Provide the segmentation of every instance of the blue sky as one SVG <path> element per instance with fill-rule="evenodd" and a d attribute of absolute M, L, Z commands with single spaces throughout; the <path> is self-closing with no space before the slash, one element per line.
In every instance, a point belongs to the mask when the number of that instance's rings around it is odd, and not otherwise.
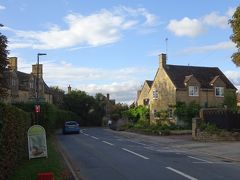
<path fill-rule="evenodd" d="M 98 92 L 107 93 L 118 102 L 131 104 L 136 98 L 136 93 L 145 80 L 153 80 L 155 74 L 158 67 L 158 54 L 167 52 L 168 56 L 167 64 L 218 67 L 229 77 L 236 87 L 240 89 L 240 70 L 231 62 L 231 55 L 236 50 L 234 45 L 229 38 L 232 32 L 228 22 L 240 1 L 222 0 L 203 0 L 199 1 L 187 0 L 180 1 L 176 0 L 161 1 L 157 0 L 117 0 L 113 1 L 107 0 L 93 0 L 89 1 L 77 0 L 44 0 L 40 1 L 24 0 L 19 1 L 15 0 L 0 1 L 0 16 L 1 22 L 5 27 L 1 29 L 2 33 L 8 37 L 9 43 L 10 56 L 18 56 L 18 70 L 30 73 L 32 64 L 36 63 L 38 53 L 47 53 L 47 56 L 40 56 L 40 62 L 44 67 L 44 79 L 49 86 L 58 86 L 65 90 L 69 84 L 75 89 L 83 90 L 92 95 Z"/>

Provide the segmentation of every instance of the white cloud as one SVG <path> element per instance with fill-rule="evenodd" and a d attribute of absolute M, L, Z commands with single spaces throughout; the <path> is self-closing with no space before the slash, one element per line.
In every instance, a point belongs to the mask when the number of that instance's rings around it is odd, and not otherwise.
<path fill-rule="evenodd" d="M 133 103 L 136 99 L 136 93 L 138 89 L 140 83 L 138 83 L 135 81 L 126 81 L 122 82 L 114 82 L 107 84 L 100 84 L 102 85 L 95 84 L 86 84 L 78 86 L 77 88 L 85 91 L 92 95 L 93 95 L 99 92 L 105 94 L 109 93 L 111 95 L 111 99 L 116 99 L 117 102 L 120 102 L 129 104 Z"/>
<path fill-rule="evenodd" d="M 12 48 L 20 48 L 27 47 L 26 44 L 30 47 L 34 49 L 48 49 L 69 48 L 73 48 L 77 46 L 81 46 L 94 47 L 114 43 L 120 40 L 122 36 L 122 32 L 137 26 L 153 26 L 155 22 L 155 16 L 147 12 L 147 10 L 143 8 L 135 9 L 124 7 L 119 7 L 111 11 L 104 9 L 96 13 L 86 16 L 79 14 L 70 13 L 63 19 L 69 28 L 63 29 L 57 25 L 53 25 L 46 31 L 24 31 L 16 30 L 14 31 L 16 36 L 10 41 L 9 46 Z"/>
<path fill-rule="evenodd" d="M 190 19 L 187 17 L 186 17 L 179 21 L 175 20 L 171 20 L 167 27 L 170 31 L 174 32 L 175 35 L 180 36 L 187 36 L 194 37 L 198 35 L 203 33 L 204 32 L 204 28 L 202 26 L 201 22 L 199 20 L 195 19 Z"/>
<path fill-rule="evenodd" d="M 1 5 L 0 6 L 0 10 L 5 10 L 7 8 L 5 6 Z"/>
<path fill-rule="evenodd" d="M 229 71 L 224 72 L 224 73 L 236 87 L 239 87 L 240 85 L 240 72 L 236 71 L 229 70 Z"/>
<path fill-rule="evenodd" d="M 228 23 L 229 17 L 227 16 L 220 16 L 217 12 L 213 12 L 209 14 L 205 16 L 204 16 L 202 21 L 204 24 L 217 27 L 224 28 L 228 27 Z"/>
<path fill-rule="evenodd" d="M 136 98 L 136 94 L 137 90 L 143 82 L 142 77 L 150 71 L 146 68 L 140 67 L 129 67 L 118 69 L 109 69 L 93 68 L 83 67 L 79 68 L 70 63 L 66 61 L 62 60 L 61 62 L 49 61 L 42 61 L 43 67 L 43 74 L 45 82 L 50 86 L 54 86 L 56 85 L 65 90 L 67 90 L 69 83 L 72 87 L 72 89 L 77 89 L 85 91 L 91 95 L 93 95 L 100 92 L 104 94 L 110 93 L 112 98 L 119 102 L 128 103 L 132 103 Z M 35 62 L 29 63 L 21 58 L 18 58 L 18 70 L 29 73 L 31 72 L 32 64 L 35 64 Z M 98 84 L 99 80 L 101 80 L 101 84 Z"/>
<path fill-rule="evenodd" d="M 180 20 L 170 20 L 170 21 L 167 26 L 167 28 L 177 36 L 184 36 L 195 37 L 202 34 L 205 31 L 211 26 L 215 27 L 224 28 L 225 28 L 229 27 L 228 22 L 235 10 L 234 8 L 229 8 L 225 15 L 219 15 L 219 13 L 217 12 L 212 12 L 208 14 L 198 18 L 194 18 L 192 19 L 188 17 L 185 17 Z"/>
<path fill-rule="evenodd" d="M 232 8 L 231 6 L 229 9 L 228 7 L 228 11 L 226 13 L 227 16 L 231 18 L 236 10 L 236 7 Z"/>
<path fill-rule="evenodd" d="M 233 49 L 235 48 L 235 44 L 231 41 L 224 41 L 226 42 L 221 42 L 216 44 L 208 45 L 203 46 L 195 47 L 188 48 L 183 50 L 182 53 L 187 54 L 195 53 L 199 53 L 211 51 L 220 50 L 229 49 Z"/>

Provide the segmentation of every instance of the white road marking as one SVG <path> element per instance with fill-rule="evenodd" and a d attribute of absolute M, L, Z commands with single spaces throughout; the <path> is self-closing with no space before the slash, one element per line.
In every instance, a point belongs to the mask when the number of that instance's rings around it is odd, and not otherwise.
<path fill-rule="evenodd" d="M 197 161 L 199 162 L 193 162 L 191 163 L 198 164 L 233 164 L 235 163 L 227 162 L 210 162 L 212 163 L 206 162 L 201 162 Z"/>
<path fill-rule="evenodd" d="M 141 145 L 146 146 L 148 146 L 146 144 L 138 142 L 132 141 L 131 142 Z"/>
<path fill-rule="evenodd" d="M 123 148 L 122 149 L 124 150 L 135 155 L 140 157 L 144 159 L 149 159 L 149 158 L 139 154 L 127 149 Z"/>
<path fill-rule="evenodd" d="M 112 146 L 113 146 L 115 145 L 111 143 L 106 141 L 102 141 L 102 142 Z"/>
<path fill-rule="evenodd" d="M 193 180 L 197 180 L 197 178 L 195 178 L 180 171 L 170 167 L 166 167 L 167 169 L 172 171 L 178 174 L 187 178 L 188 179 Z"/>
<path fill-rule="evenodd" d="M 89 134 L 83 133 L 81 133 L 87 136 L 89 136 Z"/>
<path fill-rule="evenodd" d="M 90 137 L 94 139 L 98 139 L 100 138 L 94 137 L 96 136 L 92 136 Z"/>
<path fill-rule="evenodd" d="M 191 156 L 187 156 L 190 158 L 201 161 L 205 163 L 213 163 L 213 162 L 202 159 Z"/>

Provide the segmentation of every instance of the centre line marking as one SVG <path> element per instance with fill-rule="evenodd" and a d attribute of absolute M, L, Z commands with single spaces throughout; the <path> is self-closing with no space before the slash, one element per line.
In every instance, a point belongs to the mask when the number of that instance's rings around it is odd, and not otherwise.
<path fill-rule="evenodd" d="M 140 157 L 144 159 L 149 159 L 149 158 L 139 154 L 127 149 L 123 148 L 122 149 L 124 150 L 135 155 Z"/>
<path fill-rule="evenodd" d="M 94 139 L 100 139 L 94 136 L 90 136 Z"/>
<path fill-rule="evenodd" d="M 170 167 L 166 167 L 167 169 L 172 171 L 187 178 L 187 179 L 194 180 L 198 180 L 198 179 L 184 173 L 180 171 Z"/>
<path fill-rule="evenodd" d="M 112 146 L 113 146 L 115 145 L 106 141 L 102 141 L 102 142 Z"/>
<path fill-rule="evenodd" d="M 202 159 L 191 156 L 187 156 L 190 158 L 201 161 L 207 163 L 213 163 L 213 162 Z"/>

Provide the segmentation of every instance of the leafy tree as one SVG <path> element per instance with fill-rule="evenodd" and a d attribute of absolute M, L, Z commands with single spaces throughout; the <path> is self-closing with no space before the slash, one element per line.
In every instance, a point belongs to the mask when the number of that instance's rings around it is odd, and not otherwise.
<path fill-rule="evenodd" d="M 4 71 L 6 70 L 7 66 L 8 63 L 7 58 L 9 51 L 7 49 L 7 45 L 8 41 L 6 36 L 4 36 L 0 31 L 0 98 L 3 97 L 7 96 L 7 90 L 4 88 L 5 84 L 3 76 Z M 1 25 L 0 23 L 0 27 L 3 27 L 2 23 Z"/>
<path fill-rule="evenodd" d="M 133 122 L 134 123 L 138 122 L 139 120 L 141 121 L 145 121 L 149 122 L 150 118 L 149 120 L 150 116 L 149 118 L 149 109 L 147 107 L 143 106 L 136 106 L 138 107 L 133 107 L 128 110 L 123 112 L 123 115 Z"/>
<path fill-rule="evenodd" d="M 231 38 L 231 40 L 235 43 L 238 50 L 236 51 L 238 52 L 233 53 L 232 57 L 232 61 L 238 66 L 240 66 L 240 6 L 238 6 L 234 14 L 233 13 L 232 19 L 229 20 L 229 22 L 232 28 L 233 32 L 233 33 L 230 38 Z"/>
<path fill-rule="evenodd" d="M 53 104 L 59 107 L 62 107 L 63 103 L 64 94 L 65 94 L 64 90 L 61 89 L 57 86 L 52 86 L 54 87 L 50 87 L 50 90 L 53 95 Z"/>
<path fill-rule="evenodd" d="M 128 110 L 128 106 L 126 104 L 118 103 L 114 105 L 112 110 L 111 119 L 116 120 L 117 120 L 123 117 L 123 112 L 127 110 Z"/>
<path fill-rule="evenodd" d="M 228 109 L 235 111 L 237 110 L 237 96 L 235 92 L 230 92 L 228 91 L 224 93 L 224 105 L 226 105 Z"/>
<path fill-rule="evenodd" d="M 87 95 L 86 92 L 78 90 L 74 90 L 76 91 L 71 91 L 71 93 L 64 96 L 64 108 L 77 114 L 81 117 L 80 125 L 87 126 L 100 126 L 101 124 L 102 119 L 103 115 L 102 113 L 102 109 L 94 97 Z"/>
<path fill-rule="evenodd" d="M 194 117 L 198 115 L 200 108 L 200 106 L 194 101 L 191 102 L 187 104 L 184 102 L 177 102 L 176 105 L 175 114 L 179 119 L 183 121 L 189 125 L 191 125 L 192 119 Z"/>

